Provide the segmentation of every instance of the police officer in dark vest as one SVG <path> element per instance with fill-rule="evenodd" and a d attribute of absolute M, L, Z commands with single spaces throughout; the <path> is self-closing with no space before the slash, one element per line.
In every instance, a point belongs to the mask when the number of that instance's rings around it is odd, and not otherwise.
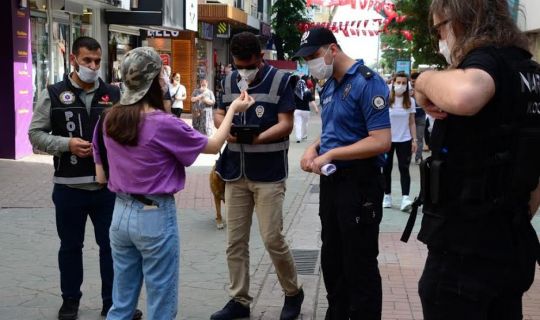
<path fill-rule="evenodd" d="M 65 320 L 76 319 L 78 315 L 79 301 L 82 295 L 80 289 L 83 279 L 82 251 L 84 239 L 86 221 L 88 217 L 93 221 L 96 241 L 99 246 L 99 258 L 102 287 L 101 293 L 103 302 L 101 315 L 105 316 L 112 304 L 113 267 L 108 233 L 116 196 L 103 185 L 97 184 L 91 144 L 94 128 L 104 109 L 111 106 L 119 100 L 120 93 L 118 88 L 105 83 L 98 77 L 102 56 L 100 44 L 94 39 L 89 37 L 79 37 L 73 43 L 70 61 L 75 71 L 64 76 L 63 80 L 50 86 L 42 92 L 36 105 L 29 131 L 29 137 L 32 145 L 37 149 L 54 155 L 53 200 L 56 211 L 56 224 L 60 242 L 60 248 L 58 256 L 63 303 L 59 311 L 58 319 Z M 133 319 L 139 319 L 142 315 L 138 310 Z"/>
<path fill-rule="evenodd" d="M 426 71 L 419 76 L 415 85 L 417 101 L 435 120 L 430 147 L 433 155 L 421 164 L 422 191 L 424 200 L 422 226 L 417 238 L 427 244 L 429 252 L 423 273 L 419 283 L 419 291 L 425 319 L 502 319 L 507 320 L 522 319 L 522 295 L 534 282 L 535 264 L 540 255 L 538 237 L 530 222 L 538 208 L 540 164 L 540 67 L 531 60 L 526 36 L 521 33 L 511 17 L 506 0 L 476 0 L 465 3 L 461 0 L 433 0 L 430 10 L 430 21 L 439 38 L 439 50 L 451 67 L 445 71 Z"/>
<path fill-rule="evenodd" d="M 303 170 L 321 175 L 319 213 L 322 229 L 321 265 L 327 294 L 328 305 L 325 320 L 380 320 L 382 312 L 382 287 L 377 258 L 379 253 L 378 243 L 379 227 L 382 217 L 383 182 L 382 167 L 384 163 L 383 154 L 391 148 L 391 136 L 388 103 L 389 89 L 381 76 L 363 64 L 362 60 L 354 60 L 341 50 L 331 30 L 315 26 L 302 35 L 300 47 L 295 56 L 304 58 L 313 77 L 326 81 L 320 93 L 322 125 L 322 135 L 302 154 L 301 165 Z M 324 170 L 330 164 L 337 168 L 334 173 Z"/>
<path fill-rule="evenodd" d="M 285 184 L 288 174 L 288 158 L 289 136 L 293 127 L 294 96 L 289 80 L 290 75 L 269 65 L 264 61 L 259 40 L 253 33 L 243 32 L 232 37 L 230 46 L 236 70 L 225 77 L 223 85 L 224 91 L 222 102 L 214 117 L 216 126 L 219 127 L 231 102 L 245 90 L 255 99 L 255 104 L 245 112 L 235 115 L 228 143 L 217 165 L 217 172 L 226 181 L 225 194 L 225 204 L 227 208 L 228 239 L 227 258 L 231 283 L 229 289 L 231 299 L 224 308 L 210 316 L 215 320 L 225 320 L 249 317 L 250 311 L 249 306 L 253 299 L 249 294 L 249 237 L 253 211 L 256 212 L 262 239 L 274 265 L 280 283 L 285 294 L 285 302 L 280 316 L 280 320 L 293 320 L 299 315 L 304 296 L 303 291 L 298 281 L 296 269 L 293 258 L 282 232 L 282 209 L 285 192 Z"/>

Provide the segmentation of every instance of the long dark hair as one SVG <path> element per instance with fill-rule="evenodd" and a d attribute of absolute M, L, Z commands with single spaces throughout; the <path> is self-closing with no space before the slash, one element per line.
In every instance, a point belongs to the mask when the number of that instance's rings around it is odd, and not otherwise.
<path fill-rule="evenodd" d="M 143 98 L 134 104 L 126 105 L 116 104 L 106 113 L 105 124 L 105 128 L 107 135 L 120 144 L 131 146 L 136 146 L 138 142 L 139 125 L 141 118 L 141 113 L 143 112 L 145 104 L 147 104 L 151 107 L 160 110 L 165 111 L 163 103 L 163 94 L 160 83 L 159 73 L 154 79 L 149 89 Z"/>
<path fill-rule="evenodd" d="M 399 73 L 395 74 L 390 95 L 390 106 L 392 107 L 395 101 L 395 91 L 394 89 L 395 79 L 399 77 L 401 78 L 405 78 L 407 79 L 406 84 L 406 90 L 403 94 L 403 108 L 408 110 L 411 106 L 410 92 L 409 81 L 410 80 L 408 76 L 405 72 L 397 72 Z"/>
<path fill-rule="evenodd" d="M 519 29 L 510 14 L 507 0 L 433 0 L 430 9 L 429 24 L 433 25 L 433 14 L 445 19 L 449 19 L 455 36 L 456 40 L 451 53 L 452 57 L 452 66 L 455 67 L 468 53 L 474 49 L 485 46 L 495 46 L 499 47 L 514 46 L 521 48 L 528 51 L 528 39 Z"/>

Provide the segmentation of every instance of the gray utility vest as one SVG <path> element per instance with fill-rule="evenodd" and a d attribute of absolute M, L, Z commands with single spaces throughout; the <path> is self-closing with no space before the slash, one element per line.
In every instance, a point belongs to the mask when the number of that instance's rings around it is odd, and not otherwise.
<path fill-rule="evenodd" d="M 99 119 L 104 109 L 111 106 L 119 100 L 120 96 L 119 88 L 105 83 L 99 78 L 99 87 L 95 92 L 92 101 L 90 114 L 88 114 L 85 104 L 80 98 L 80 94 L 83 89 L 75 88 L 71 83 L 67 74 L 62 81 L 48 87 L 48 91 L 51 102 L 51 118 L 52 134 L 57 136 L 82 138 L 87 141 L 92 141 L 93 133 L 95 126 Z M 95 165 L 92 157 L 80 158 L 68 151 L 63 153 L 60 157 L 54 156 L 54 163 L 55 169 L 53 182 L 61 184 L 82 184 L 95 182 Z"/>
<path fill-rule="evenodd" d="M 239 179 L 243 176 L 250 180 L 258 182 L 275 182 L 285 180 L 288 174 L 288 152 L 289 142 L 288 136 L 275 141 L 263 144 L 228 143 L 217 165 L 217 173 L 226 181 L 234 181 Z M 255 104 L 243 113 L 236 114 L 233 119 L 233 125 L 258 125 L 261 133 L 278 123 L 278 104 L 283 93 L 289 84 L 290 74 L 265 64 L 263 78 L 258 84 L 248 88 L 248 92 L 255 100 Z M 228 105 L 241 94 L 237 82 L 238 72 L 234 71 L 224 79 L 224 87 L 223 104 Z"/>

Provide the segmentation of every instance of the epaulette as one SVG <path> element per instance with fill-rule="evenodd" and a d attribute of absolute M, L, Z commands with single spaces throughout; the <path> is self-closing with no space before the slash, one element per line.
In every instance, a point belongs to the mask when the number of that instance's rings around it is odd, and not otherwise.
<path fill-rule="evenodd" d="M 359 66 L 357 70 L 358 70 L 358 72 L 362 74 L 363 77 L 367 80 L 373 77 L 374 73 L 370 68 L 362 64 L 362 65 Z"/>

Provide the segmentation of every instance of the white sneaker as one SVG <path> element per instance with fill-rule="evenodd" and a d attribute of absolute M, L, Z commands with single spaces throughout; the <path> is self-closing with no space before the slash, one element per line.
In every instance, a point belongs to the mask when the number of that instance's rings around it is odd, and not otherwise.
<path fill-rule="evenodd" d="M 383 208 L 391 208 L 392 206 L 392 198 L 390 194 L 385 194 L 383 200 Z"/>
<path fill-rule="evenodd" d="M 413 201 L 412 201 L 408 195 L 406 195 L 402 197 L 401 205 L 400 210 L 404 212 L 408 212 L 411 210 Z"/>

